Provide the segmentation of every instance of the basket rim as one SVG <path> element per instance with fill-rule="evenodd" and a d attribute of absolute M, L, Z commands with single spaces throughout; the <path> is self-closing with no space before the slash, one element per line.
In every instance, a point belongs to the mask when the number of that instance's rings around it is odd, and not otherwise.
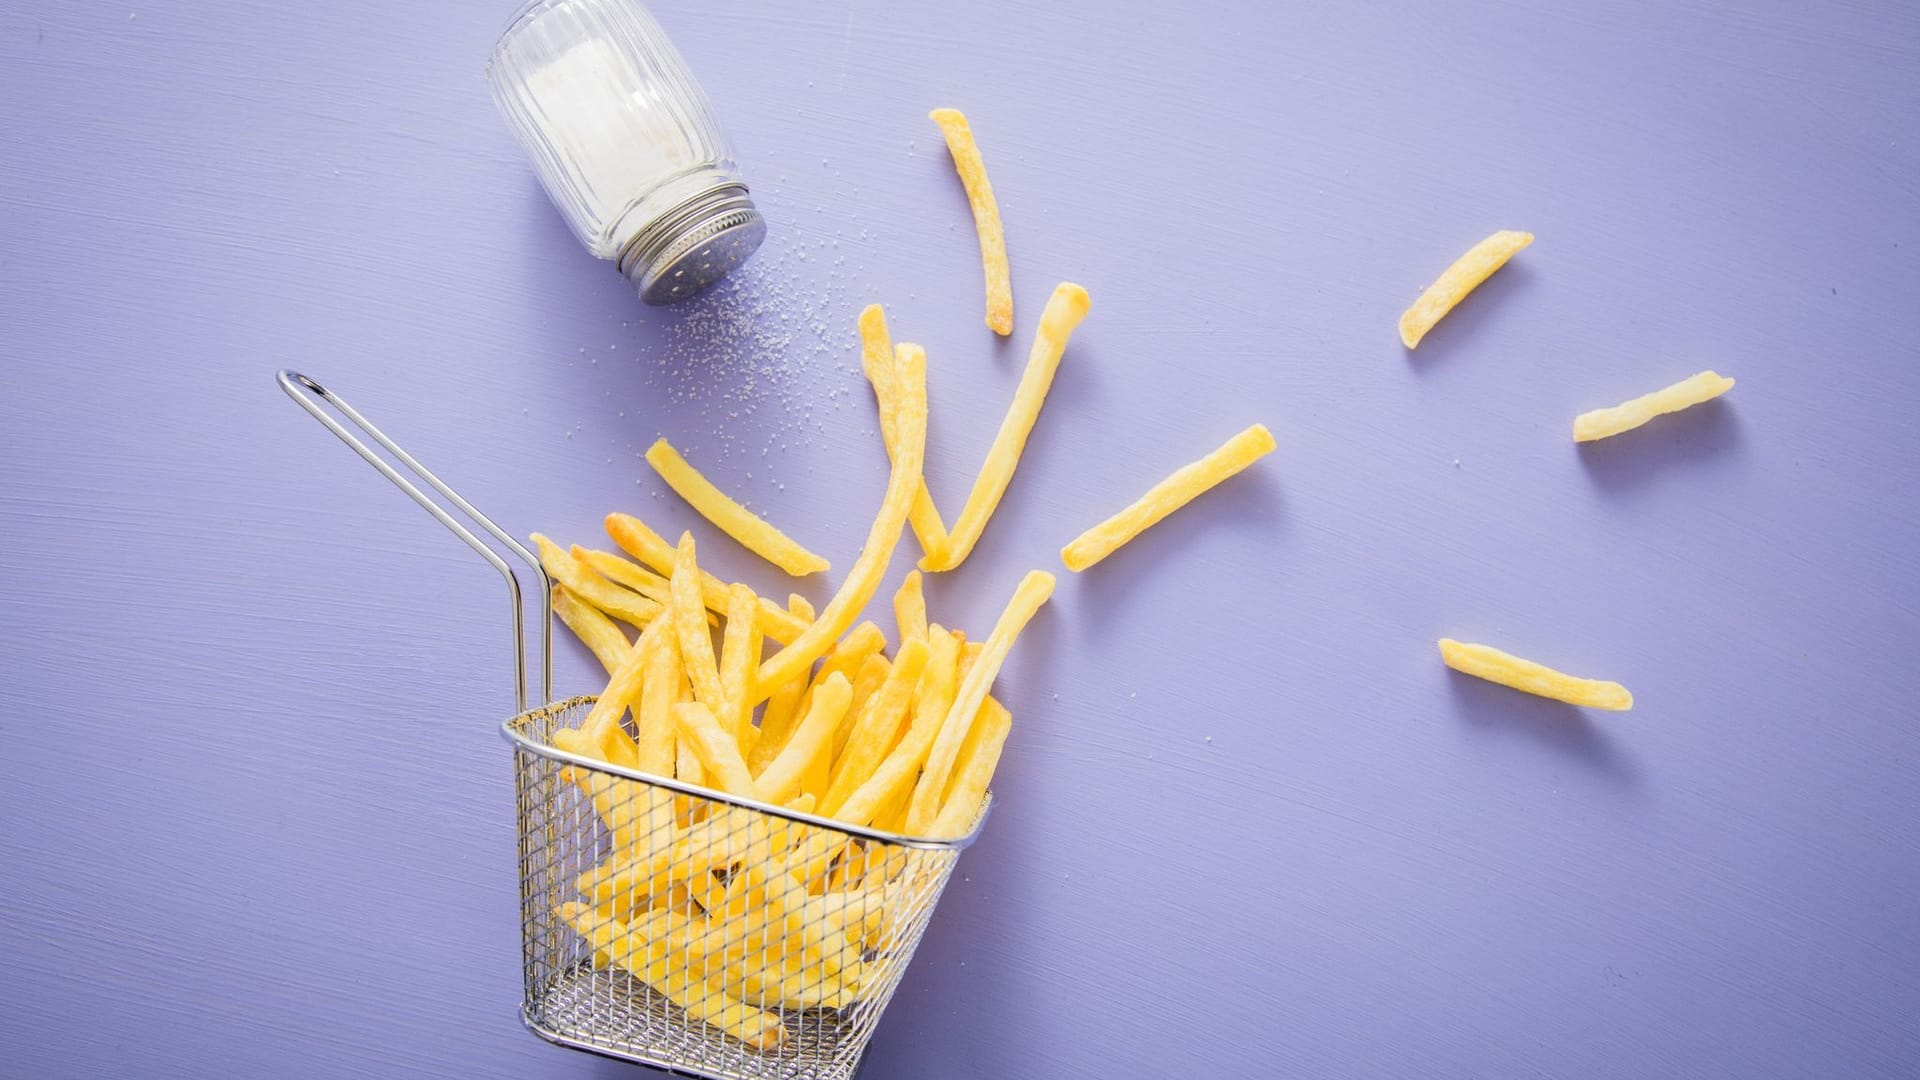
<path fill-rule="evenodd" d="M 972 827 L 964 836 L 942 839 L 908 835 L 852 824 L 838 819 L 800 811 L 661 776 L 555 748 L 528 736 L 522 729 L 535 720 L 568 709 L 597 702 L 597 694 L 555 700 L 506 719 L 499 726 L 504 739 L 517 748 L 540 757 L 633 780 L 672 791 L 774 816 L 789 821 L 824 828 L 880 843 L 930 851 L 960 851 L 974 844 L 991 812 L 994 799 L 990 790 Z"/>

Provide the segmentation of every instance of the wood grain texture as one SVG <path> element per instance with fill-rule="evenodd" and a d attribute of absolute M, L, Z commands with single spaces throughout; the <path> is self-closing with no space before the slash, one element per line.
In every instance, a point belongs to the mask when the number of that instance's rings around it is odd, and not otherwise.
<path fill-rule="evenodd" d="M 1919 399 L 1919 19 L 1896 3 L 1335 5 L 988 3 L 969 17 L 903 5 L 652 5 L 713 96 L 774 231 L 745 273 L 686 310 L 651 311 L 573 243 L 494 114 L 479 69 L 510 4 L 80 5 L 27 0 L 0 13 L 0 702 L 9 748 L 0 758 L 0 1044 L 10 1076 L 614 1077 L 630 1070 L 552 1048 L 521 1031 L 509 760 L 494 727 L 511 705 L 498 581 L 273 389 L 272 370 L 293 365 L 332 383 L 509 528 L 594 544 L 607 509 L 633 510 L 669 536 L 696 524 L 639 459 L 664 434 L 746 501 L 850 565 L 887 474 L 852 333 L 858 307 L 884 301 L 894 334 L 929 351 L 929 487 L 957 507 L 1013 388 L 1032 326 L 998 343 L 979 325 L 979 259 L 963 195 L 925 109 L 963 107 L 989 145 L 1020 311 L 1037 313 L 1057 280 L 1094 294 L 1005 503 L 964 570 L 926 582 L 931 617 L 980 636 L 1014 580 L 1196 447 L 1264 421 L 1279 451 L 1063 588 L 1023 638 L 998 691 L 1015 713 L 988 835 L 966 857 L 868 1059 L 875 1077 L 1200 1075 L 1903 1077 L 1920 1061 L 1920 666 L 1920 475 L 1910 435 Z M 1484 640 L 1634 689 L 1633 714 L 1595 717 L 1448 674 L 1431 651 L 1436 636 Z M 1438 266 L 1496 227 L 1540 238 L 1406 355 L 1392 323 Z M 1564 434 L 1572 416 L 1707 366 L 1740 380 L 1729 397 L 1580 450 Z M 774 589 L 767 569 L 715 542 L 711 569 Z M 592 687 L 593 658 L 565 649 L 560 688 Z"/>

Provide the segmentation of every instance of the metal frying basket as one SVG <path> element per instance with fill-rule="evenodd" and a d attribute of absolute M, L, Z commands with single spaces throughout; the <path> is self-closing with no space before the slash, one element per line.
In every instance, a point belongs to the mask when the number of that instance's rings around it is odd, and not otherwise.
<path fill-rule="evenodd" d="M 518 713 L 500 727 L 514 751 L 524 990 L 522 1019 L 533 1032 L 558 1044 L 717 1080 L 842 1080 L 851 1076 L 928 923 L 961 850 L 976 837 L 987 810 L 964 838 L 931 840 L 863 828 L 620 767 L 557 748 L 554 733 L 580 726 L 595 698 L 552 701 L 550 582 L 534 556 L 338 397 L 307 376 L 282 370 L 277 381 L 294 400 L 501 572 L 510 590 Z M 528 710 L 523 595 L 517 576 L 505 560 L 325 409 L 323 401 L 532 569 L 542 600 L 542 706 Z"/>

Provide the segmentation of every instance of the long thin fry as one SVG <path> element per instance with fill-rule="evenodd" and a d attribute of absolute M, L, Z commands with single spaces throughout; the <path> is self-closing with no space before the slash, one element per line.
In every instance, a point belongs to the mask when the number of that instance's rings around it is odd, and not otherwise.
<path fill-rule="evenodd" d="M 607 515 L 604 528 L 618 546 L 661 576 L 671 577 L 676 557 L 676 548 L 635 516 L 617 512 Z M 768 599 L 759 598 L 760 624 L 766 635 L 778 641 L 791 642 L 804 631 L 810 620 L 800 620 Z M 730 585 L 704 570 L 699 577 L 704 604 L 710 610 L 724 612 Z"/>
<path fill-rule="evenodd" d="M 1616 406 L 1585 412 L 1574 421 L 1574 439 L 1578 442 L 1594 441 L 1634 429 L 1661 415 L 1676 412 L 1722 395 L 1734 386 L 1734 380 L 1708 370 L 1657 391 L 1640 396 Z"/>
<path fill-rule="evenodd" d="M 757 597 L 747 585 L 732 585 L 718 668 L 724 699 L 723 708 L 716 715 L 738 743 L 746 738 L 751 725 L 750 681 L 760 659 L 760 635 L 756 625 Z"/>
<path fill-rule="evenodd" d="M 1447 268 L 1399 318 L 1399 332 L 1405 348 L 1411 349 L 1456 305 L 1517 253 L 1533 243 L 1533 233 L 1504 230 L 1491 235 L 1477 244 Z"/>
<path fill-rule="evenodd" d="M 784 747 L 799 716 L 799 707 L 810 681 L 804 672 L 774 690 L 767 701 L 753 746 L 748 755 L 749 768 L 757 777 Z M 789 597 L 789 611 L 810 622 L 814 614 L 811 605 L 802 597 L 796 594 Z"/>
<path fill-rule="evenodd" d="M 828 561 L 811 552 L 725 494 L 682 457 L 665 439 L 661 437 L 647 451 L 646 460 L 670 487 L 711 522 L 745 547 L 790 574 L 802 576 L 830 569 Z"/>
<path fill-rule="evenodd" d="M 910 356 L 919 355 L 924 363 L 924 352 L 918 344 L 902 343 L 896 347 L 891 342 L 882 306 L 873 303 L 863 310 L 858 319 L 862 348 L 863 370 L 875 394 L 883 443 L 891 461 L 895 453 L 898 423 L 898 396 L 899 366 Z M 923 479 L 909 513 L 909 521 L 924 552 L 930 554 L 943 550 L 947 542 L 947 530 Z"/>
<path fill-rule="evenodd" d="M 630 560 L 609 552 L 592 549 L 576 544 L 569 549 L 573 557 L 603 576 L 664 606 L 669 600 L 669 588 L 667 579 Z"/>
<path fill-rule="evenodd" d="M 676 736 L 671 711 L 677 696 L 677 689 L 684 681 L 679 660 L 679 650 L 672 631 L 671 617 L 656 622 L 664 630 L 650 643 L 645 663 L 641 698 L 635 711 L 636 727 L 637 766 L 641 771 L 671 778 L 675 771 Z"/>
<path fill-rule="evenodd" d="M 1464 643 L 1443 637 L 1438 644 L 1444 662 L 1454 670 L 1532 694 L 1576 705 L 1606 710 L 1623 711 L 1632 708 L 1632 694 L 1618 682 L 1578 678 L 1485 645 Z"/>
<path fill-rule="evenodd" d="M 1205 457 L 1172 473 L 1127 507 L 1078 536 L 1061 551 L 1063 562 L 1071 571 L 1080 572 L 1102 560 L 1124 544 L 1204 492 L 1241 471 L 1276 448 L 1273 437 L 1264 425 L 1256 424 L 1239 433 Z"/>
<path fill-rule="evenodd" d="M 943 838 L 962 836 L 977 818 L 1011 727 L 1011 714 L 990 697 L 983 706 L 982 715 L 977 719 L 955 766 L 955 774 L 938 815 L 926 834 L 932 837 Z"/>
<path fill-rule="evenodd" d="M 833 732 L 846 712 L 852 696 L 852 688 L 844 676 L 836 672 L 816 690 L 807 713 L 780 753 L 753 782 L 758 797 L 769 802 L 785 802 L 800 793 L 802 780 L 806 772 L 816 759 L 827 752 Z"/>
<path fill-rule="evenodd" d="M 662 610 L 662 605 L 600 577 L 542 534 L 534 533 L 531 537 L 536 546 L 541 563 L 555 580 L 595 607 L 638 628 L 642 628 Z"/>
<path fill-rule="evenodd" d="M 902 532 L 912 499 L 920 486 L 925 449 L 926 407 L 924 358 L 910 359 L 900 370 L 900 438 L 886 493 L 859 558 L 821 616 L 802 634 L 761 665 L 755 693 L 767 692 L 806 670 L 854 622 L 880 584 Z"/>
<path fill-rule="evenodd" d="M 1086 315 L 1091 302 L 1086 291 L 1075 283 L 1058 284 L 1043 311 L 1027 364 L 1014 397 L 963 508 L 949 532 L 947 547 L 940 557 L 930 555 L 919 561 L 921 570 L 942 571 L 958 567 L 972 551 L 1008 487 L 1054 377 L 1071 334 Z"/>
<path fill-rule="evenodd" d="M 853 681 L 853 691 L 849 709 L 833 736 L 829 763 L 837 761 L 850 735 L 853 725 L 869 700 L 882 688 L 888 678 L 892 664 L 885 656 L 876 653 L 863 661 Z"/>
<path fill-rule="evenodd" d="M 964 681 L 929 753 L 909 807 L 906 824 L 907 831 L 920 834 L 930 829 L 939 813 L 955 758 L 1017 636 L 1054 590 L 1055 578 L 1046 572 L 1032 571 L 1022 580 L 987 640 L 985 650 Z"/>
<path fill-rule="evenodd" d="M 927 631 L 927 615 L 922 582 L 922 572 L 916 569 L 908 573 L 895 594 L 893 602 L 896 618 L 898 639 L 902 643 L 925 638 Z"/>
<path fill-rule="evenodd" d="M 979 238 L 986 286 L 986 323 L 995 333 L 1004 336 L 1010 334 L 1012 327 L 1012 300 L 1003 226 L 994 194 L 968 120 L 958 109 L 940 108 L 930 112 L 930 118 L 940 127 L 967 195 Z"/>
<path fill-rule="evenodd" d="M 555 613 L 562 621 L 593 653 L 610 675 L 630 648 L 630 642 L 622 631 L 600 611 L 584 601 L 563 585 L 554 590 L 553 605 Z"/>
<path fill-rule="evenodd" d="M 901 647 L 884 683 L 857 716 L 841 754 L 834 763 L 827 795 L 820 804 L 823 813 L 831 815 L 860 784 L 865 781 L 894 744 L 900 732 L 900 720 L 907 712 L 931 652 L 923 636 L 907 640 Z"/>
<path fill-rule="evenodd" d="M 709 631 L 704 619 L 705 607 L 699 590 L 695 543 L 692 533 L 683 533 L 678 546 L 676 567 L 670 579 L 674 601 L 672 612 L 675 632 L 683 669 L 694 693 L 694 699 L 716 711 L 725 708 L 726 696 L 721 681 Z"/>
<path fill-rule="evenodd" d="M 599 749 L 606 760 L 614 759 L 604 751 L 611 732 L 619 732 L 619 719 L 636 701 L 641 689 L 645 663 L 652 643 L 658 639 L 665 624 L 657 619 L 648 630 L 642 632 L 638 643 L 630 648 L 613 672 L 609 682 L 579 726 L 583 736 Z M 627 759 L 616 763 L 630 766 L 637 765 L 637 752 L 622 751 L 622 756 Z"/>
<path fill-rule="evenodd" d="M 832 812 L 835 817 L 855 825 L 870 825 L 897 801 L 903 806 L 912 792 L 913 782 L 947 715 L 957 688 L 955 681 L 960 638 L 937 625 L 929 628 L 929 638 L 932 644 L 913 707 L 912 722 L 905 734 L 866 778 L 862 779 Z"/>
<path fill-rule="evenodd" d="M 673 714 L 677 730 L 689 743 L 700 762 L 708 784 L 730 794 L 751 795 L 754 791 L 754 780 L 739 752 L 735 735 L 727 730 L 706 706 L 697 702 L 674 706 Z"/>

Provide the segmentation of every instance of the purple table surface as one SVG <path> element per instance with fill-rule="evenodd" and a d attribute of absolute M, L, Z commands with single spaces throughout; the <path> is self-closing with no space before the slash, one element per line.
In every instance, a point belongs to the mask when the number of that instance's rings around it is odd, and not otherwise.
<path fill-rule="evenodd" d="M 981 635 L 1019 575 L 1159 476 L 1255 420 L 1273 427 L 1278 453 L 1088 574 L 1064 577 L 1000 684 L 1017 717 L 986 836 L 966 857 L 868 1057 L 867 1076 L 1896 1077 L 1920 1071 L 1920 511 L 1913 434 L 1920 405 L 1920 22 L 1910 6 L 1879 4 L 1066 5 L 656 5 L 725 117 L 773 234 L 748 271 L 684 310 L 648 310 L 565 232 L 488 100 L 480 70 L 505 3 L 24 3 L 0 11 L 0 647 L 6 752 L 0 754 L 0 1072 L 10 1076 L 619 1077 L 630 1067 L 550 1047 L 521 1029 L 510 769 L 495 726 L 512 705 L 498 579 L 284 399 L 270 378 L 283 365 L 329 381 L 507 526 L 594 544 L 605 510 L 636 509 L 666 531 L 701 526 L 639 459 L 659 433 L 844 569 L 864 534 L 887 468 L 853 350 L 853 312 L 873 299 L 932 357 L 931 490 L 954 511 L 1006 404 L 1044 297 L 1063 278 L 1095 297 L 1012 489 L 973 560 L 928 587 L 934 617 Z M 1003 343 L 984 330 L 975 235 L 928 107 L 970 111 L 1006 215 L 1019 328 Z M 1434 653 L 1440 635 L 1487 641 L 1634 689 L 1634 712 L 1592 715 L 1449 674 Z M 1540 239 L 1408 355 L 1395 316 L 1452 257 L 1494 228 L 1532 229 Z M 1575 448 L 1570 418 L 1711 366 L 1740 380 L 1729 398 L 1605 444 Z M 774 591 L 790 584 L 705 529 L 711 563 Z M 591 658 L 566 641 L 560 689 L 594 689 Z"/>

